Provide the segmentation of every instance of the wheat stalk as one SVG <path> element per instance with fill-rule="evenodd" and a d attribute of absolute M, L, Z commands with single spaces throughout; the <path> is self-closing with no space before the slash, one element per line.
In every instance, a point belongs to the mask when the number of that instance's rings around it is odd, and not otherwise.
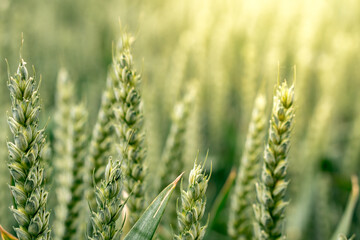
<path fill-rule="evenodd" d="M 231 211 L 230 211 L 228 227 L 229 235 L 234 239 L 251 239 L 252 235 L 252 227 L 253 219 L 252 204 L 255 200 L 256 197 L 254 192 L 255 188 L 255 178 L 259 175 L 261 151 L 262 152 L 265 133 L 266 117 L 265 111 L 266 105 L 266 98 L 261 94 L 259 94 L 256 99 L 248 132 L 245 145 L 245 149 L 241 159 L 241 161 L 236 180 L 235 187 L 231 200 Z"/>
<path fill-rule="evenodd" d="M 12 115 L 8 119 L 9 126 L 14 138 L 14 142 L 8 142 L 9 158 L 9 162 L 8 166 L 14 182 L 10 187 L 15 203 L 11 208 L 18 225 L 15 229 L 17 235 L 20 240 L 39 239 L 50 239 L 50 231 L 48 228 L 50 214 L 45 210 L 48 194 L 43 187 L 43 175 L 44 170 L 41 166 L 41 162 L 40 155 L 45 142 L 44 129 L 38 129 L 38 121 L 39 123 L 38 115 L 40 110 L 39 101 L 38 87 L 35 82 L 35 77 L 29 77 L 25 61 L 21 58 L 19 66 L 15 75 L 9 77 L 8 86 L 10 93 L 12 105 Z"/>
<path fill-rule="evenodd" d="M 287 158 L 290 145 L 290 135 L 292 127 L 294 115 L 294 109 L 293 105 L 294 99 L 294 86 L 288 87 L 286 81 L 277 87 L 274 99 L 269 131 L 269 135 L 264 154 L 264 159 L 260 181 L 256 185 L 257 202 L 254 207 L 256 222 L 255 232 L 257 239 L 280 239 L 283 237 L 284 221 L 284 212 L 288 202 L 284 199 L 288 183 L 286 179 L 288 160 Z"/>

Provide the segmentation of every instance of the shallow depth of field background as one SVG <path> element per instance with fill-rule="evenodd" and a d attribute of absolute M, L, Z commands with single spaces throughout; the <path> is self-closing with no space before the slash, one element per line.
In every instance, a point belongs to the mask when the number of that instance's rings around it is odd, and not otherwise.
<path fill-rule="evenodd" d="M 58 70 L 62 67 L 66 68 L 77 87 L 77 99 L 85 101 L 90 113 L 90 125 L 94 124 L 100 101 L 101 91 L 105 86 L 106 76 L 112 55 L 112 44 L 120 34 L 120 24 L 136 37 L 133 49 L 136 67 L 143 75 L 142 91 L 144 102 L 148 150 L 149 178 L 156 177 L 156 170 L 170 126 L 170 118 L 174 104 L 182 95 L 190 81 L 196 81 L 199 91 L 191 113 L 187 131 L 185 158 L 188 163 L 187 168 L 178 171 L 189 170 L 198 150 L 202 159 L 209 148 L 209 159 L 213 165 L 213 171 L 208 191 L 207 209 L 210 210 L 215 198 L 225 181 L 232 167 L 237 167 L 243 147 L 254 99 L 261 86 L 267 90 L 269 114 L 274 84 L 277 80 L 279 62 L 281 79 L 293 80 L 293 65 L 297 68 L 295 93 L 296 97 L 296 115 L 289 160 L 289 194 L 290 204 L 287 210 L 287 230 L 289 239 L 329 239 L 344 210 L 351 187 L 350 176 L 360 172 L 360 4 L 358 0 L 308 0 L 298 1 L 276 0 L 237 1 L 223 0 L 154 0 L 150 1 L 130 0 L 64 0 L 40 1 L 0 0 L 0 156 L 0 223 L 10 229 L 14 220 L 8 208 L 11 204 L 10 192 L 6 185 L 10 178 L 5 163 L 7 151 L 5 141 L 10 136 L 6 120 L 6 111 L 10 111 L 10 100 L 6 84 L 7 78 L 7 68 L 4 59 L 8 59 L 11 73 L 15 72 L 18 62 L 22 32 L 25 40 L 22 55 L 30 65 L 35 65 L 37 76 L 42 76 L 41 95 L 43 109 L 41 118 L 43 126 L 48 121 L 48 141 L 52 139 L 55 87 Z M 227 215 L 225 210 L 212 229 L 209 239 L 226 239 L 226 229 Z M 360 235 L 360 206 L 357 207 L 351 232 Z M 48 187 L 51 194 L 51 183 Z"/>

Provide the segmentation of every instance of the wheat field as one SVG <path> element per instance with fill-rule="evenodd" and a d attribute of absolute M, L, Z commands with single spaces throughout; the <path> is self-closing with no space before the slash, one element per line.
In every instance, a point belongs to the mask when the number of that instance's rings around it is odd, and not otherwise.
<path fill-rule="evenodd" d="M 355 0 L 306 0 L 302 1 L 266 0 L 154 0 L 150 1 L 130 0 L 76 0 L 30 1 L 0 0 L 0 157 L 0 236 L 4 239 L 103 239 L 194 239 L 198 240 L 239 239 L 316 239 L 360 239 L 360 207 L 358 202 L 360 162 L 360 2 Z"/>

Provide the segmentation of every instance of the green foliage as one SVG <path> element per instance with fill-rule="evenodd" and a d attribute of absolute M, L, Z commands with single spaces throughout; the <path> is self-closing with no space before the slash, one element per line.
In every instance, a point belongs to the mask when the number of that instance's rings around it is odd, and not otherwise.
<path fill-rule="evenodd" d="M 353 216 L 356 204 L 357 204 L 359 196 L 359 187 L 358 178 L 354 176 L 352 178 L 352 191 L 347 204 L 346 209 L 331 239 L 335 239 L 341 234 L 348 234 Z"/>
<path fill-rule="evenodd" d="M 139 219 L 131 229 L 124 239 L 125 240 L 151 240 L 157 228 L 164 213 L 165 209 L 174 190 L 178 182 L 181 178 L 183 174 L 181 174 L 158 195 L 144 212 Z"/>
<path fill-rule="evenodd" d="M 2 239 L 3 240 L 16 240 L 18 239 L 9 233 L 0 225 L 0 235 Z"/>
<path fill-rule="evenodd" d="M 359 118 L 360 58 L 359 31 L 360 2 L 355 0 L 344 1 L 338 0 L 301 1 L 273 0 L 268 1 L 178 0 L 110 0 L 106 1 L 86 0 L 20 1 L 0 0 L 0 59 L 7 58 L 11 67 L 17 64 L 21 32 L 27 41 L 21 52 L 37 69 L 44 79 L 40 90 L 42 110 L 37 116 L 35 130 L 47 136 L 47 142 L 36 160 L 43 178 L 39 187 L 50 190 L 46 208 L 52 212 L 49 224 L 56 239 L 63 238 L 66 217 L 71 210 L 67 207 L 71 200 L 71 185 L 76 177 L 85 179 L 85 189 L 79 188 L 79 193 L 84 191 L 81 201 L 88 201 L 93 211 L 98 212 L 94 189 L 100 186 L 109 157 L 122 160 L 123 177 L 120 183 L 123 187 L 121 204 L 125 204 L 123 214 L 127 216 L 122 231 L 128 232 L 147 207 L 149 200 L 156 197 L 163 177 L 163 187 L 179 173 L 192 167 L 194 154 L 209 149 L 209 159 L 213 165 L 212 179 L 208 183 L 205 215 L 211 214 L 204 239 L 211 240 L 241 238 L 241 231 L 228 231 L 233 228 L 244 226 L 235 216 L 245 219 L 247 236 L 252 232 L 248 224 L 255 216 L 248 206 L 258 201 L 251 200 L 256 191 L 238 191 L 250 197 L 248 201 L 229 192 L 229 184 L 225 182 L 231 170 L 238 167 L 237 183 L 233 184 L 235 194 L 245 182 L 248 189 L 254 189 L 251 177 L 262 172 L 255 170 L 251 173 L 240 161 L 248 154 L 247 142 L 252 109 L 256 94 L 261 89 L 268 103 L 273 94 L 277 65 L 280 79 L 289 78 L 292 73 L 291 66 L 296 65 L 299 72 L 296 83 L 296 113 L 288 156 L 286 176 L 282 180 L 291 182 L 284 190 L 285 196 L 273 199 L 278 203 L 289 202 L 284 215 L 273 217 L 281 226 L 283 235 L 292 240 L 334 238 L 339 234 L 360 236 L 360 213 L 356 199 L 347 206 L 347 197 L 351 190 L 350 175 L 359 175 L 360 124 Z M 4 156 L 9 154 L 4 140 L 15 143 L 13 135 L 1 121 L 0 168 L 0 224 L 15 237 L 18 225 L 8 206 L 21 207 L 9 192 L 7 185 L 11 185 L 13 192 L 16 184 L 9 171 L 8 164 L 14 169 L 14 161 Z M 92 135 L 85 134 L 89 144 L 84 151 L 86 155 L 84 161 L 85 173 L 81 176 L 70 166 L 77 165 L 71 156 L 70 111 L 80 99 L 84 102 Z M 171 213 L 180 194 L 175 188 L 154 238 L 167 239 L 174 233 L 178 233 Z M 6 63 L 0 64 L 0 94 L 2 121 L 6 123 L 6 115 L 13 117 L 5 82 L 7 78 Z M 196 87 L 197 90 L 184 121 L 175 121 L 173 111 L 175 104 Z M 130 37 L 120 37 L 120 44 L 111 44 L 119 33 L 118 18 L 136 37 L 136 42 Z M 78 220 L 73 219 L 80 233 L 93 215 L 89 211 Z M 56 76 L 61 68 L 66 68 L 73 81 L 56 82 Z M 136 104 L 122 94 L 129 96 L 133 86 L 140 97 Z M 175 138 L 180 144 L 167 144 L 175 125 L 179 127 Z M 259 137 L 259 141 L 267 143 L 273 140 L 271 136 Z M 123 217 L 119 217 L 114 228 L 121 229 Z M 137 153 L 136 161 L 130 161 L 128 154 Z M 129 125 L 130 116 L 135 116 L 136 123 Z M 126 48 L 123 39 L 128 39 L 131 47 Z M 88 236 L 92 236 L 92 226 L 88 224 Z M 79 234 L 73 238 L 84 239 L 85 234 Z M 234 210 L 247 206 L 236 215 Z M 125 81 L 128 75 L 133 75 L 132 81 Z M 136 114 L 127 114 L 128 109 L 135 110 Z M 96 184 L 91 187 L 93 172 Z M 168 166 L 161 161 L 169 157 Z M 273 165 L 265 163 L 268 169 L 272 170 Z M 199 226 L 205 226 L 204 216 Z M 265 122 L 269 121 L 269 115 L 265 114 Z M 173 148 L 173 154 L 164 154 Z M 123 200 L 130 195 L 129 202 Z M 333 234 L 339 225 L 340 230 Z"/>

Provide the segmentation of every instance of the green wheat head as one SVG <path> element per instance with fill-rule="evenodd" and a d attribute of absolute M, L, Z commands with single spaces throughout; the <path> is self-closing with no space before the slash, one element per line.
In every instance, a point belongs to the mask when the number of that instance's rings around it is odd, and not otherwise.
<path fill-rule="evenodd" d="M 113 107 L 116 101 L 114 94 L 113 88 L 115 84 L 114 82 L 115 78 L 108 76 L 106 83 L 106 88 L 102 95 L 101 104 L 96 123 L 92 134 L 92 138 L 90 143 L 89 154 L 89 161 L 92 165 L 91 169 L 95 169 L 95 182 L 99 183 L 103 175 L 108 158 L 110 156 L 112 147 L 112 128 L 114 116 L 113 115 Z"/>
<path fill-rule="evenodd" d="M 290 135 L 292 128 L 294 113 L 294 85 L 288 88 L 286 81 L 277 87 L 273 102 L 273 106 L 270 124 L 268 140 L 265 148 L 264 159 L 260 180 L 256 185 L 257 202 L 254 207 L 256 222 L 255 233 L 258 239 L 282 239 L 284 236 L 284 212 L 288 202 L 284 200 L 288 184 L 286 179 L 288 160 L 288 153 L 290 145 Z"/>
<path fill-rule="evenodd" d="M 189 183 L 186 192 L 181 185 L 181 204 L 178 208 L 177 214 L 178 218 L 178 229 L 179 231 L 177 235 L 174 235 L 174 240 L 188 239 L 191 240 L 200 240 L 204 237 L 207 224 L 201 226 L 201 221 L 205 211 L 206 201 L 206 192 L 210 176 L 205 173 L 204 169 L 204 165 L 197 164 L 197 160 L 195 160 L 194 166 L 189 175 Z"/>
<path fill-rule="evenodd" d="M 119 79 L 110 68 L 106 81 L 106 87 L 102 94 L 101 103 L 96 122 L 92 133 L 92 137 L 89 145 L 88 164 L 88 168 L 90 172 L 95 171 L 94 177 L 95 179 L 95 183 L 98 184 L 102 178 L 108 159 L 113 152 L 114 148 L 113 140 L 114 142 L 114 121 L 117 123 L 115 119 L 114 112 L 114 107 L 117 102 L 114 92 L 114 87 L 118 85 Z M 96 208 L 96 204 L 95 197 L 93 191 L 89 191 L 87 194 L 88 196 L 89 202 L 92 208 Z"/>
<path fill-rule="evenodd" d="M 65 222 L 65 229 L 63 239 L 78 239 L 82 236 L 81 232 L 83 225 L 84 221 L 83 217 L 84 211 L 84 204 L 83 200 L 85 191 L 84 178 L 86 173 L 85 168 L 85 162 L 87 146 L 87 129 L 88 115 L 86 110 L 83 105 L 78 105 L 73 107 L 71 111 L 71 126 L 70 130 L 72 142 L 71 147 L 72 167 L 71 171 L 72 175 L 72 180 L 70 188 L 71 198 L 67 205 L 68 213 Z"/>
<path fill-rule="evenodd" d="M 172 116 L 172 123 L 170 131 L 168 136 L 166 142 L 162 157 L 161 163 L 162 169 L 162 173 L 160 179 L 160 190 L 167 186 L 169 182 L 176 178 L 179 174 L 180 169 L 184 169 L 185 163 L 183 157 L 185 150 L 185 145 L 186 141 L 185 136 L 188 120 L 192 105 L 194 103 L 195 93 L 194 88 L 188 90 L 184 97 L 175 105 Z M 176 199 L 171 199 L 165 216 L 162 224 L 166 227 L 172 226 L 176 226 L 177 222 L 176 217 L 177 217 L 176 208 Z M 177 190 L 176 192 L 178 195 L 179 193 Z"/>
<path fill-rule="evenodd" d="M 105 177 L 95 189 L 97 208 L 96 210 L 92 210 L 91 219 L 92 226 L 93 230 L 92 236 L 89 236 L 89 239 L 94 240 L 107 240 L 118 239 L 121 233 L 122 229 L 116 226 L 116 222 L 121 215 L 124 205 L 122 202 L 121 194 L 122 192 L 122 176 L 120 162 L 118 161 L 114 161 L 110 158 L 105 170 Z"/>
<path fill-rule="evenodd" d="M 71 139 L 70 126 L 72 123 L 70 117 L 70 113 L 73 106 L 74 87 L 72 82 L 70 80 L 67 72 L 64 69 L 59 71 L 57 82 L 57 87 L 56 104 L 57 110 L 54 117 L 55 124 L 56 124 L 54 132 L 54 149 L 55 153 L 54 160 L 56 178 L 55 179 L 57 204 L 55 208 L 55 217 L 53 226 L 54 234 L 54 239 L 58 240 L 62 239 L 66 230 L 65 227 L 65 222 L 68 211 L 67 205 L 70 200 L 71 196 L 70 190 L 72 177 L 71 172 L 72 159 L 70 150 L 71 146 Z"/>
<path fill-rule="evenodd" d="M 185 141 L 186 141 L 185 136 L 187 122 L 195 96 L 195 92 L 194 89 L 190 89 L 181 100 L 175 105 L 171 119 L 172 119 L 172 123 L 171 127 L 165 146 L 162 157 L 161 165 L 165 166 L 162 173 L 161 177 L 161 181 L 160 188 L 163 189 L 170 182 L 177 177 L 179 173 L 179 169 L 183 169 L 185 164 L 184 163 L 183 157 Z"/>
<path fill-rule="evenodd" d="M 231 201 L 231 211 L 230 211 L 228 227 L 229 235 L 234 239 L 251 239 L 253 233 L 252 229 L 253 217 L 252 205 L 256 198 L 254 190 L 255 190 L 255 181 L 259 174 L 261 153 L 262 152 L 265 134 L 265 127 L 267 120 L 265 111 L 266 109 L 266 100 L 263 94 L 259 94 L 256 99 L 248 132 L 245 145 L 245 149 L 241 159 L 241 161 L 236 180 L 234 192 Z"/>
<path fill-rule="evenodd" d="M 43 184 L 44 170 L 41 165 L 40 155 L 45 143 L 44 129 L 39 129 L 39 122 L 38 115 L 40 110 L 39 101 L 38 87 L 35 82 L 35 77 L 29 77 L 25 62 L 22 58 L 15 76 L 9 76 L 8 85 L 10 92 L 12 106 L 12 115 L 8 119 L 9 126 L 14 138 L 13 141 L 8 142 L 9 158 L 8 168 L 13 179 L 13 182 L 10 187 L 15 202 L 11 209 L 18 224 L 15 230 L 19 240 L 44 239 L 50 239 L 50 232 L 48 228 L 50 214 L 45 210 L 48 194 L 44 189 Z"/>
<path fill-rule="evenodd" d="M 123 34 L 120 40 L 113 58 L 113 71 L 111 77 L 115 78 L 116 85 L 114 85 L 114 93 L 117 101 L 114 110 L 116 120 L 115 125 L 117 135 L 120 139 L 120 143 L 118 147 L 119 154 L 123 157 L 123 161 L 122 170 L 125 178 L 124 185 L 125 192 L 128 194 L 132 193 L 126 205 L 130 209 L 129 218 L 130 224 L 133 225 L 140 216 L 145 208 L 145 191 L 144 187 L 145 169 L 144 163 L 145 159 L 144 134 L 142 129 L 143 125 L 143 121 L 142 102 L 140 92 L 140 76 L 134 69 L 130 46 L 130 36 Z"/>

